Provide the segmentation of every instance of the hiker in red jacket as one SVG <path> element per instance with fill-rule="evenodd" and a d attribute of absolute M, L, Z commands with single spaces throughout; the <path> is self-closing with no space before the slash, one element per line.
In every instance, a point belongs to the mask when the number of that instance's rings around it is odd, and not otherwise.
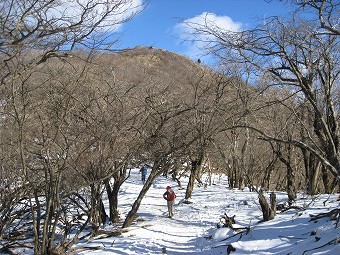
<path fill-rule="evenodd" d="M 173 215 L 173 204 L 176 197 L 176 195 L 175 193 L 170 186 L 168 186 L 166 187 L 166 191 L 163 195 L 163 197 L 166 201 L 167 199 L 167 204 L 169 216 L 170 219 Z"/>

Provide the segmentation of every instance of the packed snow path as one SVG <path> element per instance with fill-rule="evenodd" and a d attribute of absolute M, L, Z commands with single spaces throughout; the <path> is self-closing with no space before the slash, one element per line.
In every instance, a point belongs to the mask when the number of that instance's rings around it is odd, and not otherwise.
<path fill-rule="evenodd" d="M 330 196 L 326 195 L 319 195 L 315 201 L 311 197 L 303 196 L 299 199 L 299 206 L 308 206 L 307 210 L 299 211 L 291 210 L 276 216 L 274 220 L 262 223 L 258 223 L 262 218 L 262 213 L 259 207 L 257 194 L 253 192 L 227 189 L 226 178 L 215 176 L 212 181 L 213 185 L 206 187 L 196 187 L 190 204 L 183 203 L 186 189 L 180 189 L 176 183 L 168 179 L 161 177 L 154 183 L 144 198 L 138 212 L 136 222 L 130 227 L 125 229 L 121 236 L 107 238 L 97 237 L 87 242 L 77 244 L 78 248 L 85 246 L 85 250 L 76 249 L 76 254 L 87 255 L 120 255 L 165 254 L 172 255 L 189 254 L 210 255 L 227 254 L 226 245 L 232 243 L 237 250 L 230 255 L 247 254 L 251 255 L 286 254 L 297 255 L 326 254 L 331 255 L 340 254 L 340 245 L 337 241 L 328 243 L 340 236 L 340 228 L 335 229 L 335 222 L 325 218 L 321 219 L 317 222 L 310 222 L 310 215 L 328 211 L 339 206 L 338 194 Z M 126 183 L 122 186 L 119 197 L 119 209 L 123 221 L 143 186 L 137 169 L 134 169 Z M 231 216 L 236 215 L 234 227 L 244 227 L 251 226 L 251 231 L 246 235 L 241 236 L 228 228 L 215 228 L 224 212 Z M 166 202 L 162 197 L 167 185 L 172 186 L 178 196 L 174 206 L 174 217 L 171 219 L 167 217 L 167 209 Z M 278 204 L 286 200 L 287 194 L 276 192 Z M 320 241 L 316 241 L 315 237 L 310 235 L 311 231 L 316 231 Z M 113 230 L 113 226 L 107 225 L 104 229 Z M 183 182 L 183 188 L 187 183 Z"/>
<path fill-rule="evenodd" d="M 136 247 L 140 246 L 139 250 L 140 254 L 159 254 L 165 250 L 170 254 L 196 253 L 211 248 L 206 246 L 206 238 L 208 235 L 207 231 L 216 225 L 220 215 L 216 215 L 215 221 L 211 222 L 211 212 L 221 211 L 217 208 L 221 203 L 216 203 L 216 198 L 212 199 L 212 196 L 216 196 L 213 191 L 210 194 L 209 190 L 204 190 L 197 195 L 198 204 L 193 198 L 192 204 L 185 204 L 183 201 L 185 194 L 185 189 L 178 189 L 178 185 L 165 178 L 160 178 L 149 190 L 143 200 L 142 204 L 138 213 L 137 224 L 129 227 L 123 235 L 129 241 L 129 245 L 125 246 L 124 254 L 136 254 Z M 174 218 L 167 218 L 167 210 L 166 201 L 162 198 L 166 185 L 171 185 L 175 190 L 177 197 L 174 206 Z M 135 180 L 136 185 L 135 189 L 131 190 L 131 185 L 124 186 L 122 193 L 125 193 L 124 198 L 129 199 L 137 196 L 140 189 L 141 185 L 139 180 Z M 127 200 L 122 200 L 122 204 L 129 204 Z M 123 210 L 130 210 L 129 206 Z M 207 201 L 202 205 L 203 199 Z M 131 251 L 128 249 L 132 246 Z M 132 202 L 130 201 L 130 207 Z"/>
<path fill-rule="evenodd" d="M 217 184 L 216 189 L 212 185 L 207 189 L 199 188 L 199 192 L 195 192 L 190 204 L 183 203 L 185 193 L 185 189 L 179 189 L 178 185 L 170 179 L 160 177 L 151 187 L 144 198 L 137 214 L 138 216 L 136 223 L 123 231 L 123 237 L 112 239 L 93 240 L 85 245 L 87 247 L 95 247 L 100 250 L 88 251 L 78 254 L 112 254 L 162 254 L 166 249 L 167 254 L 186 254 L 190 253 L 195 254 L 212 249 L 209 245 L 209 230 L 215 229 L 220 217 L 223 213 L 228 211 L 230 215 L 238 210 L 238 206 L 237 201 L 227 195 L 227 192 L 221 194 L 221 185 L 226 185 L 221 183 L 219 179 L 213 180 Z M 122 219 L 127 214 L 142 188 L 142 184 L 137 169 L 132 174 L 132 178 L 125 183 L 122 187 L 119 198 L 119 209 L 122 213 Z M 167 209 L 166 202 L 162 196 L 167 185 L 172 186 L 177 196 L 174 206 L 174 217 L 170 219 L 167 215 Z M 256 212 L 256 217 L 260 217 L 260 212 Z M 110 225 L 105 228 L 110 230 Z M 102 245 L 102 250 L 98 246 Z"/>

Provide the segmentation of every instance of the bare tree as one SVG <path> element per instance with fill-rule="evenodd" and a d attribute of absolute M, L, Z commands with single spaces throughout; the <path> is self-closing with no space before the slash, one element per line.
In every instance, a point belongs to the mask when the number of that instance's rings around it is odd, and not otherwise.
<path fill-rule="evenodd" d="M 300 7 L 295 11 L 303 13 L 310 10 L 316 13 L 315 20 L 319 23 L 321 28 L 328 34 L 340 36 L 340 31 L 338 27 L 338 21 L 339 9 L 340 3 L 336 1 L 332 1 L 322 0 L 319 1 L 315 0 L 299 0 L 291 2 L 296 5 Z"/>
<path fill-rule="evenodd" d="M 88 219 L 84 225 L 91 223 L 95 231 L 101 223 L 105 223 L 106 217 L 102 201 L 103 181 L 110 178 L 126 164 L 124 160 L 129 154 L 129 149 L 123 149 L 123 143 L 120 138 L 126 129 L 125 122 L 118 113 L 121 105 L 117 101 L 116 95 L 108 83 L 100 83 L 100 77 L 95 74 L 92 63 L 74 58 L 69 61 L 50 60 L 44 65 L 37 66 L 33 75 L 31 69 L 5 84 L 1 89 L 5 92 L 7 105 L 4 111 L 4 131 L 11 131 L 12 135 L 8 137 L 8 142 L 3 139 L 8 145 L 8 155 L 2 161 L 6 161 L 17 154 L 13 168 L 17 174 L 18 189 L 14 190 L 19 199 L 10 201 L 18 202 L 24 198 L 28 198 L 27 206 L 30 210 L 35 240 L 35 254 L 49 254 L 56 249 L 64 250 L 69 243 L 66 234 L 63 241 L 54 239 L 61 216 L 65 219 L 65 234 L 72 230 L 72 222 L 74 211 L 66 209 L 70 204 L 88 215 Z M 6 203 L 6 208 L 1 208 L 1 213 L 7 224 L 6 216 L 15 205 Z M 85 195 L 79 202 L 69 198 L 74 194 L 74 198 L 80 198 L 86 187 L 90 188 L 88 193 L 90 200 Z M 11 170 L 10 165 L 5 164 L 6 172 Z M 12 179 L 5 176 L 8 181 Z"/>
<path fill-rule="evenodd" d="M 251 30 L 237 32 L 225 31 L 215 26 L 197 27 L 197 24 L 191 24 L 196 30 L 194 31 L 213 35 L 216 40 L 209 45 L 212 52 L 230 63 L 248 63 L 257 71 L 258 75 L 262 74 L 272 78 L 274 86 L 281 86 L 288 89 L 292 96 L 302 96 L 310 106 L 312 110 L 314 126 L 312 130 L 306 130 L 307 135 L 303 140 L 298 137 L 287 139 L 261 131 L 261 139 L 275 141 L 283 143 L 288 143 L 311 152 L 335 178 L 339 178 L 340 170 L 338 111 L 336 111 L 338 104 L 336 100 L 336 93 L 339 89 L 339 61 L 336 56 L 339 51 L 339 38 L 336 25 L 339 9 L 338 1 L 297 1 L 301 4 L 296 6 L 296 11 L 301 7 L 310 7 L 315 16 L 297 12 L 285 20 L 278 17 L 274 17 L 264 20 L 263 25 Z"/>
<path fill-rule="evenodd" d="M 48 58 L 55 57 L 66 57 L 71 55 L 70 51 L 79 48 L 106 48 L 112 45 L 113 41 L 108 41 L 106 36 L 108 32 L 114 32 L 117 27 L 130 19 L 141 10 L 141 1 L 135 0 L 122 0 L 106 1 L 102 0 L 96 1 L 91 0 L 79 1 L 75 0 L 65 1 L 60 1 L 52 0 L 42 1 L 30 0 L 26 1 L 16 0 L 3 0 L 0 9 L 0 65 L 2 69 L 0 79 L 2 84 L 8 82 L 12 78 L 21 74 L 22 71 L 45 62 Z M 27 53 L 34 51 L 33 57 L 28 58 Z"/>
<path fill-rule="evenodd" d="M 83 146 L 88 146 L 87 150 L 96 149 L 97 158 L 92 160 L 92 164 L 100 158 L 104 158 L 108 152 L 99 148 L 105 134 L 100 133 L 100 140 L 92 132 L 102 124 L 98 118 L 85 122 L 92 117 L 87 111 L 89 106 L 99 115 L 101 109 L 95 108 L 94 105 L 98 106 L 98 98 L 93 98 L 93 91 L 79 85 L 87 79 L 85 70 L 88 62 L 69 63 L 65 69 L 65 58 L 78 56 L 74 49 L 111 49 L 115 40 L 108 40 L 107 34 L 116 32 L 117 27 L 130 19 L 141 10 L 141 1 L 135 0 L 96 1 L 90 0 L 80 1 L 76 0 L 64 1 L 49 0 L 45 1 L 30 0 L 26 1 L 11 1 L 3 0 L 0 9 L 0 76 L 2 93 L 1 104 L 6 106 L 1 124 L 5 127 L 2 132 L 3 144 L 8 146 L 7 156 L 1 159 L 8 173 L 14 168 L 16 175 L 2 176 L 8 182 L 12 181 L 18 185 L 11 185 L 12 190 L 0 203 L 6 207 L 1 208 L 1 232 L 10 230 L 6 227 L 10 222 L 8 216 L 13 213 L 14 204 L 25 198 L 27 208 L 30 208 L 35 239 L 35 254 L 51 254 L 55 248 L 54 239 L 59 219 L 65 211 L 65 200 L 69 193 L 87 185 L 92 185 L 94 191 L 97 186 L 97 179 L 91 183 L 79 180 L 78 184 L 70 181 L 76 174 L 69 160 L 86 153 Z M 111 158 L 107 159 L 99 167 L 112 169 Z M 81 100 L 80 94 L 93 100 L 91 104 L 86 106 L 86 100 Z M 74 142 L 84 137 L 83 144 Z M 80 56 L 88 61 L 88 53 Z M 51 62 L 52 57 L 63 61 Z M 102 147 L 110 146 L 112 139 Z M 105 172 L 106 179 L 113 174 Z M 13 203 L 2 203 L 10 199 Z"/>

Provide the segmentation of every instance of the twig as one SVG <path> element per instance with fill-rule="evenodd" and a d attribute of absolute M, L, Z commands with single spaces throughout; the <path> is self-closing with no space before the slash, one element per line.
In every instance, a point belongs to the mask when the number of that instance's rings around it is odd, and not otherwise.
<path fill-rule="evenodd" d="M 0 248 L 0 254 L 3 254 L 16 255 L 16 253 L 12 252 L 11 249 L 21 248 L 23 247 L 32 249 L 33 247 L 30 246 L 22 243 L 16 242 L 12 242 L 12 243 L 5 245 L 4 246 Z"/>
<path fill-rule="evenodd" d="M 280 209 L 280 213 L 286 212 L 287 211 L 291 209 L 296 209 L 294 210 L 302 211 L 306 209 L 304 207 L 294 206 L 290 206 L 285 208 L 281 210 Z"/>
<path fill-rule="evenodd" d="M 325 217 L 330 217 L 334 215 L 338 215 L 340 214 L 340 210 L 339 208 L 335 208 L 337 209 L 334 209 L 330 211 L 325 213 L 321 213 L 316 215 L 310 215 L 311 219 L 310 221 L 312 221 Z"/>
<path fill-rule="evenodd" d="M 340 242 L 340 238 L 336 237 L 338 238 L 335 238 L 325 244 L 315 248 L 307 250 L 306 250 L 301 254 L 303 255 L 307 252 L 319 249 L 326 246 L 331 244 L 335 244 Z"/>
<path fill-rule="evenodd" d="M 281 238 L 294 239 L 302 240 L 306 240 L 308 238 L 300 238 L 296 237 L 282 236 L 278 236 Z"/>
<path fill-rule="evenodd" d="M 247 235 L 250 231 L 250 227 L 232 227 L 231 225 L 230 229 L 232 229 L 234 231 L 247 230 L 244 232 L 247 232 Z"/>
<path fill-rule="evenodd" d="M 245 233 L 249 233 L 249 232 L 248 228 L 247 230 L 239 232 L 233 235 L 219 241 L 220 242 L 222 242 L 234 237 L 240 234 L 242 238 L 242 234 Z M 223 245 L 219 245 L 211 248 L 215 248 L 223 246 L 227 246 L 227 244 L 221 244 Z"/>
<path fill-rule="evenodd" d="M 96 251 L 99 250 L 103 250 L 106 248 L 104 247 L 96 246 L 90 247 L 92 246 L 80 246 L 82 247 L 78 247 L 74 249 L 71 250 L 74 252 L 76 251 L 77 253 L 90 250 Z"/>

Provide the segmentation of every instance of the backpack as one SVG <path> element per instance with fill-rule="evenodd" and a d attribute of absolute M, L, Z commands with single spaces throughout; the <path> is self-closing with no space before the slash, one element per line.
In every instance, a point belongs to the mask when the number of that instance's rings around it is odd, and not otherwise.
<path fill-rule="evenodd" d="M 176 197 L 175 193 L 172 191 L 173 192 L 168 192 L 168 199 L 169 201 L 173 201 Z"/>

